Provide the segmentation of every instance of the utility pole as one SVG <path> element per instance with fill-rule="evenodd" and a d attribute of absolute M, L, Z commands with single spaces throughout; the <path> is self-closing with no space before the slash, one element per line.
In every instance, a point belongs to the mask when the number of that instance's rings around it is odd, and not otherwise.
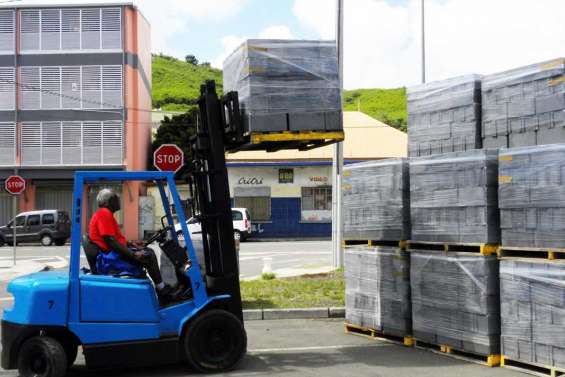
<path fill-rule="evenodd" d="M 421 0 L 421 65 L 422 73 L 421 71 L 422 77 L 422 83 L 426 83 L 426 55 L 425 32 L 425 0 Z"/>
<path fill-rule="evenodd" d="M 334 145 L 334 154 L 332 164 L 332 239 L 333 267 L 338 268 L 343 267 L 342 227 L 343 223 L 342 216 L 342 181 L 343 159 L 343 143 L 339 142 Z M 338 60 L 339 78 L 340 91 L 342 100 L 341 108 L 343 108 L 343 41 L 344 15 L 343 0 L 337 0 L 336 35 L 336 40 Z"/>

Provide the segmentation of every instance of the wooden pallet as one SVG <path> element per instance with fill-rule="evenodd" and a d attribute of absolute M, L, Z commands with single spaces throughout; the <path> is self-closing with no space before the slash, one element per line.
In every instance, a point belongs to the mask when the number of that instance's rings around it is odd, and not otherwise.
<path fill-rule="evenodd" d="M 565 368 L 559 368 L 551 366 L 547 366 L 542 364 L 525 362 L 513 360 L 504 356 L 502 356 L 500 365 L 505 368 L 516 370 L 521 372 L 543 377 L 547 376 L 552 377 L 556 377 L 565 376 Z"/>
<path fill-rule="evenodd" d="M 500 258 L 511 257 L 532 258 L 552 260 L 565 260 L 565 248 L 540 248 L 518 247 L 512 247 L 502 246 L 499 248 L 498 255 Z"/>
<path fill-rule="evenodd" d="M 399 249 L 406 250 L 407 246 L 407 241 L 403 240 L 397 241 L 370 240 L 346 240 L 342 242 L 343 247 L 352 246 L 365 245 L 370 248 L 372 247 L 379 246 L 398 247 Z"/>
<path fill-rule="evenodd" d="M 442 251 L 446 253 L 453 252 L 463 252 L 476 253 L 484 256 L 497 255 L 499 251 L 499 245 L 493 244 L 469 243 L 446 243 L 424 242 L 407 241 L 407 246 L 409 250 L 429 250 Z"/>
<path fill-rule="evenodd" d="M 412 347 L 414 344 L 414 339 L 410 336 L 399 336 L 386 333 L 386 331 L 381 331 L 374 329 L 369 328 L 356 325 L 350 324 L 346 322 L 344 325 L 345 333 L 364 337 L 375 340 L 379 340 L 392 342 L 397 344 L 401 344 L 407 347 Z"/>
<path fill-rule="evenodd" d="M 491 367 L 495 367 L 501 365 L 501 356 L 496 354 L 490 355 L 482 355 L 470 352 L 459 350 L 447 345 L 439 345 L 420 341 L 416 339 L 415 342 L 415 347 L 432 352 L 454 358 L 479 364 Z"/>

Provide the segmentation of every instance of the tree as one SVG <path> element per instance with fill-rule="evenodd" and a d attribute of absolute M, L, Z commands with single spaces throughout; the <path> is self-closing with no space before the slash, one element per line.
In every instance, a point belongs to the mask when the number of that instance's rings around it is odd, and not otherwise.
<path fill-rule="evenodd" d="M 194 55 L 190 54 L 185 56 L 185 61 L 188 63 L 192 65 L 197 66 L 199 62 L 197 58 Z"/>
<path fill-rule="evenodd" d="M 195 134 L 198 111 L 198 107 L 193 107 L 183 114 L 172 116 L 171 118 L 167 117 L 162 121 L 151 147 L 150 160 L 149 166 L 153 167 L 153 153 L 161 144 L 175 144 L 181 148 L 185 154 L 185 165 L 177 174 L 177 178 L 185 178 L 188 163 L 192 160 L 192 156 L 190 154 L 190 138 Z"/>
<path fill-rule="evenodd" d="M 209 68 L 211 67 L 211 63 L 209 62 L 204 62 L 199 65 L 203 67 Z"/>

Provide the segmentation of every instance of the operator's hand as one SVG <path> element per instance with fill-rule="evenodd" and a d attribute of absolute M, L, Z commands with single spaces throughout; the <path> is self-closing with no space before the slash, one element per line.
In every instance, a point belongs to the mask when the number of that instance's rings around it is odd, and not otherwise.
<path fill-rule="evenodd" d="M 139 259 L 143 259 L 146 255 L 144 251 L 139 251 L 134 253 L 135 257 Z"/>
<path fill-rule="evenodd" d="M 141 249 L 145 247 L 145 245 L 143 241 L 136 240 L 134 241 L 130 241 L 130 243 L 133 247 Z"/>

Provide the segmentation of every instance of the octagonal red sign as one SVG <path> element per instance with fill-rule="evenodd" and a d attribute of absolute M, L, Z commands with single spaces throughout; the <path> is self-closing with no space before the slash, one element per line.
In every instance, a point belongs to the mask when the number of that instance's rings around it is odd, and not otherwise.
<path fill-rule="evenodd" d="M 154 165 L 158 170 L 163 171 L 177 172 L 181 169 L 184 164 L 184 154 L 182 150 L 176 145 L 172 144 L 162 144 L 154 153 Z"/>
<path fill-rule="evenodd" d="M 11 194 L 16 195 L 20 194 L 25 190 L 26 184 L 25 180 L 20 176 L 15 175 L 8 177 L 5 181 L 5 188 L 7 192 Z"/>

